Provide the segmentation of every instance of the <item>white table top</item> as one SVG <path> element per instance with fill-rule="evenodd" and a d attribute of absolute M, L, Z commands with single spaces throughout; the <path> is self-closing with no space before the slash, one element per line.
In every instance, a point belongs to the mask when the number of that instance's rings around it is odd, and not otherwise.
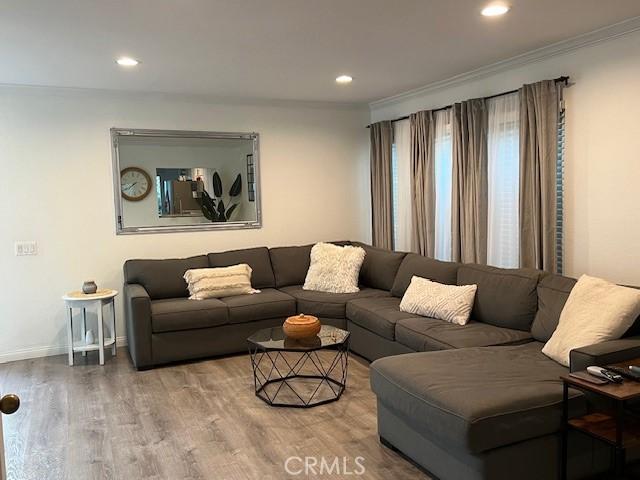
<path fill-rule="evenodd" d="M 75 291 L 69 292 L 62 297 L 63 300 L 68 302 L 79 301 L 83 301 L 102 300 L 109 299 L 114 297 L 118 294 L 118 290 L 108 289 L 98 289 L 96 293 L 92 294 L 86 294 L 81 291 Z"/>

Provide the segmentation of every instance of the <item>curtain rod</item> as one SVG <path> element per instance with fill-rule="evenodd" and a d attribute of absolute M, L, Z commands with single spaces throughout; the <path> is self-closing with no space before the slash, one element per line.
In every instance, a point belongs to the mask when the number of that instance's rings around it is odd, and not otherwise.
<path fill-rule="evenodd" d="M 515 93 L 519 91 L 519 89 L 509 91 L 484 97 L 481 97 L 485 100 L 488 100 L 494 98 Z M 570 76 L 561 76 L 553 80 L 557 83 L 565 83 L 567 86 Z M 433 112 L 441 111 L 446 110 L 452 108 L 452 104 L 448 106 L 441 107 L 434 109 L 429 109 Z M 409 114 L 392 120 L 390 121 L 393 123 L 411 118 Z M 366 128 L 370 128 L 371 125 L 367 125 Z"/>

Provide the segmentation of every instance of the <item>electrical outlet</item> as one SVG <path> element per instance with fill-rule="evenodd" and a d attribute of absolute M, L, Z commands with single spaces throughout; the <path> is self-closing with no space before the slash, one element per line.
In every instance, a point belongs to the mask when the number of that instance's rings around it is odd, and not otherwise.
<path fill-rule="evenodd" d="M 15 256 L 37 255 L 37 241 L 16 241 L 14 245 L 15 249 Z"/>

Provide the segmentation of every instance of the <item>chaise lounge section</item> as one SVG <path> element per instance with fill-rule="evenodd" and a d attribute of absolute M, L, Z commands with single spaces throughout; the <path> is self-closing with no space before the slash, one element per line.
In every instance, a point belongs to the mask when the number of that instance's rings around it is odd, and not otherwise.
<path fill-rule="evenodd" d="M 478 283 L 478 289 L 472 317 L 479 325 L 490 320 L 509 332 L 505 339 L 518 332 L 511 340 L 500 345 L 492 334 L 494 345 L 472 346 L 461 340 L 454 340 L 464 348 L 444 348 L 430 341 L 422 345 L 431 350 L 440 350 L 379 359 L 371 364 L 371 385 L 378 398 L 378 431 L 383 443 L 400 451 L 437 477 L 443 479 L 556 479 L 559 472 L 559 437 L 562 409 L 562 384 L 558 377 L 572 371 L 583 370 L 589 365 L 603 365 L 640 356 L 640 337 L 633 336 L 572 351 L 570 370 L 545 356 L 541 350 L 557 326 L 562 309 L 576 280 L 556 275 L 542 275 L 530 271 L 493 269 L 489 267 L 459 266 L 457 283 Z M 606 470 L 611 463 L 610 452 L 603 444 L 573 432 L 569 445 L 569 478 L 581 478 Z M 589 407 L 589 399 L 579 392 L 570 390 L 569 417 L 583 415 Z M 396 325 L 396 335 L 400 340 L 402 325 L 403 320 Z M 481 334 L 470 343 L 483 343 Z M 633 335 L 640 320 L 626 334 Z M 429 319 L 422 328 L 429 332 Z M 523 330 L 530 318 L 529 332 Z M 447 333 L 453 338 L 454 325 Z M 463 336 L 471 337 L 471 330 Z"/>

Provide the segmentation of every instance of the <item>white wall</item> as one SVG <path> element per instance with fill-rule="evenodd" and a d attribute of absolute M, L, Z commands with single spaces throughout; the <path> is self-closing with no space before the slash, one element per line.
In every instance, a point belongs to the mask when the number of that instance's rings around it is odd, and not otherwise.
<path fill-rule="evenodd" d="M 0 178 L 0 276 L 0 361 L 63 352 L 66 343 L 64 310 L 60 296 L 67 291 L 79 288 L 85 279 L 95 279 L 99 286 L 122 289 L 122 263 L 129 258 L 177 257 L 242 247 L 288 245 L 324 240 L 369 238 L 368 150 L 367 109 L 288 103 L 241 104 L 207 103 L 200 99 L 172 98 L 155 95 L 132 95 L 74 90 L 0 87 L 0 156 L 3 174 Z M 109 128 L 114 127 L 260 132 L 261 147 L 261 180 L 263 228 L 254 230 L 115 236 Z M 37 240 L 38 256 L 14 257 L 15 240 Z M 119 336 L 124 334 L 120 297 L 117 301 Z"/>
<path fill-rule="evenodd" d="M 419 110 L 445 106 L 457 101 L 508 91 L 527 83 L 569 74 L 574 85 L 565 90 L 567 113 L 566 125 L 565 218 L 565 273 L 574 277 L 586 273 L 607 278 L 620 283 L 640 285 L 640 31 L 600 43 L 450 87 L 412 95 L 386 102 L 377 102 L 371 106 L 371 121 L 396 118 Z"/>

